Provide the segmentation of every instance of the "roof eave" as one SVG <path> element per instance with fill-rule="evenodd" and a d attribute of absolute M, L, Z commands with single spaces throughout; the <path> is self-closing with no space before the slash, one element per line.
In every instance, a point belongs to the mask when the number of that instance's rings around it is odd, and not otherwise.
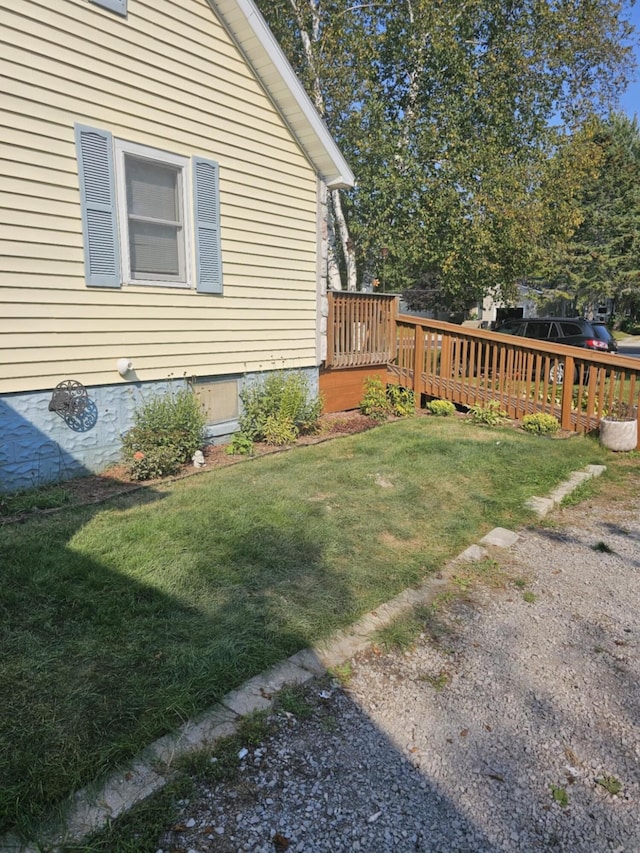
<path fill-rule="evenodd" d="M 252 0 L 208 0 L 214 11 L 218 14 L 237 46 L 256 74 L 272 100 L 320 176 L 330 189 L 348 189 L 355 185 L 355 177 L 322 119 L 315 108 L 272 33 Z"/>

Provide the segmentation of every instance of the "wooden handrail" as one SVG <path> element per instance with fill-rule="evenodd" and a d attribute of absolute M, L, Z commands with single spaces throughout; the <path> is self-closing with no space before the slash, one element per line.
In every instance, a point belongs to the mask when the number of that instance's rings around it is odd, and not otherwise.
<path fill-rule="evenodd" d="M 397 357 L 389 369 L 395 382 L 413 388 L 416 393 L 447 399 L 466 406 L 483 405 L 496 399 L 511 418 L 520 418 L 527 414 L 545 412 L 557 417 L 563 429 L 584 432 L 596 428 L 601 417 L 619 406 L 639 418 L 640 360 L 618 355 L 518 337 L 506 334 L 401 314 L 397 318 L 398 342 Z"/>

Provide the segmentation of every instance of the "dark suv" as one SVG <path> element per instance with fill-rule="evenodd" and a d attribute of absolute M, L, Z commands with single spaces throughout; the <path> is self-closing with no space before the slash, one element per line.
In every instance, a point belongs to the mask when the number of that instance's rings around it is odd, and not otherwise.
<path fill-rule="evenodd" d="M 600 351 L 617 352 L 617 343 L 604 323 L 585 320 L 581 318 L 566 318 L 544 317 L 542 318 L 523 318 L 507 320 L 496 331 L 539 340 L 565 344 Z"/>
<path fill-rule="evenodd" d="M 540 318 L 523 318 L 506 320 L 496 331 L 537 340 L 564 344 L 604 352 L 617 352 L 617 343 L 604 323 L 586 320 L 578 317 L 570 318 L 544 317 Z M 564 364 L 559 364 L 557 369 L 556 382 L 563 382 Z"/>

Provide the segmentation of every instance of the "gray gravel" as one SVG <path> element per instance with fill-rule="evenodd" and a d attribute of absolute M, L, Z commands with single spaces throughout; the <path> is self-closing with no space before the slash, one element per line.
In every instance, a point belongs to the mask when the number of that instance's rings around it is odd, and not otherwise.
<path fill-rule="evenodd" d="M 640 516 L 633 500 L 611 504 L 604 498 L 554 514 L 551 523 L 524 532 L 515 547 L 495 555 L 513 579 L 523 577 L 536 600 L 527 603 L 522 589 L 512 583 L 502 590 L 483 587 L 441 610 L 439 640 L 423 634 L 411 652 L 383 654 L 372 651 L 353 660 L 353 673 L 345 689 L 328 679 L 304 687 L 314 712 L 304 720 L 282 713 L 273 715 L 275 734 L 243 758 L 239 782 L 200 787 L 194 797 L 180 805 L 183 831 L 168 831 L 158 841 L 158 851 L 287 853 L 424 851 L 429 853 L 539 851 L 640 853 Z M 601 783 L 613 776 L 622 784 L 618 794 L 609 793 Z"/>

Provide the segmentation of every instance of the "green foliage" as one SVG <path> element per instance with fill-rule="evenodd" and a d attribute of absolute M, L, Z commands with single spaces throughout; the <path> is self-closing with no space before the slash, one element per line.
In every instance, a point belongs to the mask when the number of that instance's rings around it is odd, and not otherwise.
<path fill-rule="evenodd" d="M 310 717 L 313 712 L 313 708 L 306 697 L 302 685 L 287 685 L 281 689 L 276 698 L 275 703 L 276 709 L 303 719 Z"/>
<path fill-rule="evenodd" d="M 628 335 L 636 336 L 640 335 L 640 325 L 634 317 L 624 317 L 619 326 L 621 332 L 623 332 Z"/>
<path fill-rule="evenodd" d="M 415 412 L 415 396 L 413 390 L 395 385 L 385 385 L 379 377 L 375 376 L 366 378 L 364 385 L 364 395 L 360 403 L 360 411 L 365 415 L 379 421 L 385 420 L 388 416 L 405 417 L 412 416 Z"/>
<path fill-rule="evenodd" d="M 234 435 L 226 450 L 227 454 L 232 455 L 242 455 L 251 456 L 254 452 L 254 442 L 248 437 L 241 432 L 234 433 Z"/>
<path fill-rule="evenodd" d="M 569 798 L 566 789 L 560 786 L 552 784 L 551 786 L 551 792 L 553 800 L 559 805 L 563 808 L 567 808 L 569 804 Z"/>
<path fill-rule="evenodd" d="M 405 388 L 401 386 L 391 384 L 387 386 L 387 393 L 392 413 L 397 417 L 409 417 L 415 415 L 415 395 L 412 389 Z"/>
<path fill-rule="evenodd" d="M 240 433 L 251 442 L 262 441 L 277 445 L 285 445 L 293 442 L 301 434 L 308 434 L 316 431 L 322 408 L 322 401 L 320 397 L 311 395 L 307 379 L 302 372 L 272 372 L 260 381 L 245 388 L 240 395 L 243 406 L 243 412 L 240 418 Z"/>
<path fill-rule="evenodd" d="M 264 438 L 267 444 L 278 446 L 284 446 L 293 443 L 298 436 L 298 430 L 292 418 L 275 414 L 270 414 L 266 419 L 264 426 Z"/>
<path fill-rule="evenodd" d="M 437 691 L 443 690 L 450 681 L 451 677 L 450 673 L 445 669 L 441 669 L 437 674 L 425 674 L 421 679 L 429 684 Z"/>
<path fill-rule="evenodd" d="M 541 435 L 555 434 L 559 429 L 559 423 L 557 418 L 552 415 L 545 413 L 527 414 L 522 420 L 522 429 L 526 432 Z"/>
<path fill-rule="evenodd" d="M 391 414 L 391 404 L 387 394 L 385 385 L 379 377 L 375 376 L 367 378 L 364 383 L 364 395 L 360 403 L 360 411 L 365 415 L 375 420 L 383 421 Z"/>
<path fill-rule="evenodd" d="M 329 674 L 343 686 L 347 687 L 353 675 L 353 667 L 351 661 L 348 660 L 341 664 L 338 664 L 328 669 Z"/>
<path fill-rule="evenodd" d="M 508 421 L 507 415 L 497 400 L 491 400 L 486 405 L 476 404 L 469 409 L 470 420 L 475 425 L 495 426 L 503 424 Z"/>
<path fill-rule="evenodd" d="M 206 420 L 195 396 L 189 388 L 182 388 L 177 391 L 171 390 L 163 394 L 151 397 L 135 412 L 133 428 L 124 436 L 122 447 L 124 459 L 133 480 L 141 480 L 171 475 L 179 469 L 180 465 L 189 461 L 193 455 L 202 445 Z"/>
<path fill-rule="evenodd" d="M 145 450 L 136 450 L 128 461 L 127 465 L 129 474 L 132 480 L 139 481 L 164 477 L 175 474 L 183 463 L 183 455 L 178 446 L 153 446 L 150 442 Z"/>
<path fill-rule="evenodd" d="M 456 410 L 454 404 L 447 400 L 439 399 L 435 399 L 427 402 L 426 406 L 427 410 L 433 415 L 442 417 L 446 417 L 454 414 Z"/>
<path fill-rule="evenodd" d="M 415 0 L 397 3 L 355 4 L 340 0 L 312 3 L 301 0 L 257 0 L 259 7 L 359 178 L 357 185 L 344 200 L 360 280 L 382 279 L 386 290 L 415 290 L 433 306 L 449 310 L 475 303 L 484 292 L 509 295 L 518 279 L 529 272 L 541 251 L 568 237 L 577 225 L 575 195 L 593 163 L 587 139 L 580 141 L 579 152 L 563 152 L 574 130 L 592 113 L 606 114 L 634 68 L 628 5 L 615 0 L 559 4 L 550 0 L 515 4 L 500 0 L 479 0 L 459 5 L 451 15 L 451 4 Z M 329 211 L 337 234 L 336 200 L 332 195 Z M 389 249 L 382 261 L 380 246 Z"/>
<path fill-rule="evenodd" d="M 613 796 L 618 794 L 622 789 L 622 784 L 615 776 L 606 775 L 595 780 L 597 784 L 604 788 L 607 792 Z"/>
<path fill-rule="evenodd" d="M 593 311 L 599 303 L 614 297 L 617 311 L 625 311 L 629 313 L 628 327 L 632 328 L 640 308 L 640 154 L 640 130 L 636 118 L 631 119 L 621 113 L 613 113 L 605 120 L 593 120 L 591 124 L 593 169 L 585 175 L 576 191 L 576 223 L 572 234 L 559 252 L 548 259 L 548 270 L 540 277 L 549 297 L 554 295 L 572 299 L 579 311 Z"/>

